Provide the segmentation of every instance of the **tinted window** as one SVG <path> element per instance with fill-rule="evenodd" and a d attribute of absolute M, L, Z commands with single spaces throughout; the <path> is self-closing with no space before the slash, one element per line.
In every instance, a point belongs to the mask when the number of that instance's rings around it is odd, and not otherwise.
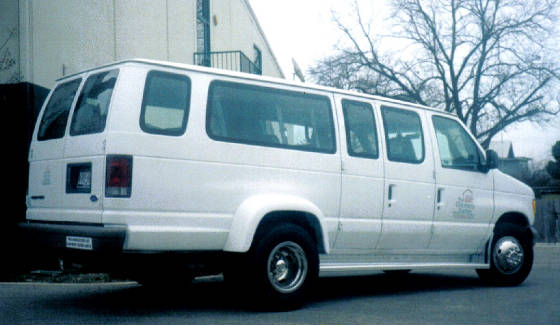
<path fill-rule="evenodd" d="M 454 168 L 472 170 L 477 170 L 481 162 L 481 155 L 477 146 L 472 139 L 459 123 L 454 120 L 437 116 L 432 118 L 438 144 L 439 154 L 442 166 L 448 168 Z"/>
<path fill-rule="evenodd" d="M 420 118 L 415 112 L 406 110 L 387 107 L 381 107 L 384 125 L 388 159 L 392 161 L 411 163 L 421 163 L 424 159 L 424 143 Z"/>
<path fill-rule="evenodd" d="M 346 132 L 346 136 L 349 155 L 353 156 L 369 158 L 377 158 L 378 156 L 377 134 L 374 115 L 371 104 L 366 103 L 346 100 L 342 100 L 342 104 L 344 116 Z"/>
<path fill-rule="evenodd" d="M 322 96 L 228 82 L 216 81 L 211 84 L 209 94 L 207 125 L 207 131 L 210 137 L 217 140 L 311 151 L 319 152 L 332 153 L 336 151 L 333 120 L 329 98 Z"/>
<path fill-rule="evenodd" d="M 140 123 L 141 127 L 144 132 L 167 135 L 179 135 L 183 134 L 186 128 L 189 108 L 190 96 L 190 81 L 186 76 L 156 71 L 152 71 L 148 73 L 143 99 Z"/>
<path fill-rule="evenodd" d="M 73 114 L 72 122 L 70 128 L 70 136 L 98 133 L 104 131 L 110 101 L 117 76 L 119 70 L 113 70 L 92 75 L 87 79 L 81 92 Z"/>
<path fill-rule="evenodd" d="M 60 138 L 64 136 L 68 115 L 76 93 L 82 79 L 78 79 L 60 85 L 56 88 L 51 96 L 43 114 L 39 128 L 38 135 L 38 140 L 46 140 Z"/>

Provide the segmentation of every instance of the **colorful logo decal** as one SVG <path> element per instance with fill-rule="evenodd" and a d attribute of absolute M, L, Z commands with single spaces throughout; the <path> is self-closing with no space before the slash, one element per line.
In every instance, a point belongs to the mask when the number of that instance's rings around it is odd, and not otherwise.
<path fill-rule="evenodd" d="M 467 189 L 467 190 L 463 192 L 462 196 L 458 197 L 455 205 L 457 209 L 453 213 L 453 217 L 458 218 L 470 219 L 474 218 L 474 207 L 475 209 L 474 201 L 474 197 L 472 191 Z"/>

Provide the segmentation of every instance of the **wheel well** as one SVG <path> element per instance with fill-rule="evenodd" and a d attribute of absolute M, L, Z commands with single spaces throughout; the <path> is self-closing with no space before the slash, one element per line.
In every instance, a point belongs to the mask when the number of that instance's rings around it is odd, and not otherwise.
<path fill-rule="evenodd" d="M 513 213 L 507 213 L 501 216 L 496 223 L 494 229 L 494 233 L 502 224 L 512 224 L 520 227 L 524 229 L 532 241 L 533 235 L 531 228 L 527 218 L 523 214 L 519 213 L 511 212 Z"/>
<path fill-rule="evenodd" d="M 316 216 L 309 213 L 298 211 L 276 211 L 266 214 L 258 225 L 254 238 L 258 238 L 271 229 L 280 224 L 285 224 L 289 223 L 297 225 L 301 227 L 308 232 L 312 239 L 317 245 L 318 253 L 325 253 L 326 249 L 323 243 L 323 234 L 321 226 Z"/>
<path fill-rule="evenodd" d="M 529 223 L 527 218 L 523 214 L 514 212 L 509 212 L 511 213 L 506 213 L 501 216 L 495 224 L 493 232 L 495 233 L 503 225 L 515 225 L 519 227 L 525 229 L 526 236 L 529 236 L 528 240 L 533 241 L 533 234 Z M 490 251 L 489 251 L 492 239 L 491 237 L 487 243 L 486 241 L 485 250 L 485 261 L 488 262 L 489 258 Z"/>
<path fill-rule="evenodd" d="M 504 223 L 507 223 L 517 225 L 526 228 L 530 226 L 528 222 L 528 220 L 523 214 L 519 213 L 507 213 L 503 215 L 502 215 L 496 223 L 496 227 Z"/>

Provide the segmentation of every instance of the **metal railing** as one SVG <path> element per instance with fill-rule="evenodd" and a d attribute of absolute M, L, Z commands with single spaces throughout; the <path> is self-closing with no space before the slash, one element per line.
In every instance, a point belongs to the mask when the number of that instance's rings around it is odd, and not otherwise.
<path fill-rule="evenodd" d="M 193 58 L 193 62 L 197 65 L 229 70 L 261 75 L 262 73 L 261 67 L 258 66 L 253 62 L 241 51 L 222 51 L 220 52 L 206 52 L 208 53 L 200 52 L 194 53 Z"/>

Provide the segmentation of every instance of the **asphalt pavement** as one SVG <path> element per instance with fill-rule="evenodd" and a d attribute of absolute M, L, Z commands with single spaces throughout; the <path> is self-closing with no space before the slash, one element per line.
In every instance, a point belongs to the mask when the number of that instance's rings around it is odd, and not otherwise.
<path fill-rule="evenodd" d="M 529 277 L 521 286 L 504 288 L 486 286 L 479 281 L 473 270 L 438 270 L 413 272 L 403 277 L 395 277 L 380 273 L 369 276 L 321 279 L 318 289 L 307 305 L 300 309 L 286 312 L 265 312 L 256 310 L 246 303 L 242 292 L 232 292 L 219 277 L 198 279 L 191 287 L 170 287 L 163 289 L 151 289 L 132 282 L 80 284 L 17 283 L 0 283 L 0 324 L 560 324 L 560 245 L 538 245 L 535 249 L 535 264 Z"/>

